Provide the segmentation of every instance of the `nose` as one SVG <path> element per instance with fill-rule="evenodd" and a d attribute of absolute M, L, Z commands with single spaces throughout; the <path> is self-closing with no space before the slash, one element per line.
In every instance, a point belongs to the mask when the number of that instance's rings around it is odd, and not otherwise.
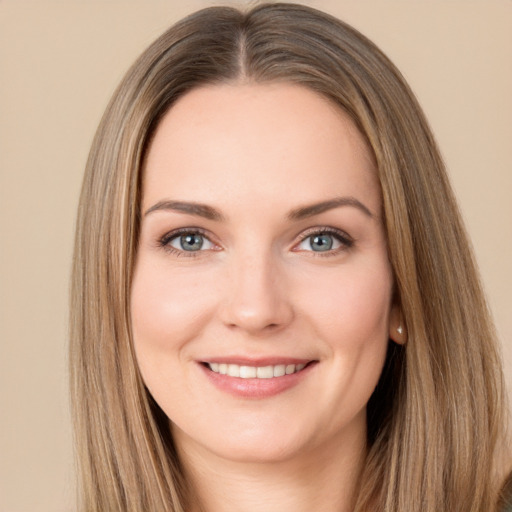
<path fill-rule="evenodd" d="M 238 258 L 236 262 L 231 262 L 227 287 L 220 309 L 220 317 L 223 323 L 231 329 L 238 329 L 254 336 L 263 335 L 281 330 L 287 326 L 292 321 L 294 314 L 292 304 L 285 285 L 285 278 L 279 267 L 270 255 L 259 255 L 255 256 Z"/>

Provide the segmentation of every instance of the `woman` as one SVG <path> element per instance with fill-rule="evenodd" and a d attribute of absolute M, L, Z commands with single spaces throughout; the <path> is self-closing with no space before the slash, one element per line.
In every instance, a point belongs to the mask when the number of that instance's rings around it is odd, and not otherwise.
<path fill-rule="evenodd" d="M 398 71 L 371 42 L 343 23 L 313 9 L 290 4 L 262 5 L 244 13 L 232 8 L 210 8 L 194 14 L 167 31 L 139 58 L 116 91 L 99 127 L 89 159 L 79 208 L 74 269 L 71 363 L 74 411 L 83 510 L 255 511 L 294 510 L 419 512 L 496 510 L 508 457 L 504 454 L 506 403 L 494 332 L 465 233 L 436 145 L 418 104 Z"/>

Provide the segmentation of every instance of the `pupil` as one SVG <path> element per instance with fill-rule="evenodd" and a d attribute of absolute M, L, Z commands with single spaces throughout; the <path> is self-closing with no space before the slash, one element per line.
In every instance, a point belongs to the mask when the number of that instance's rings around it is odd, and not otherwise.
<path fill-rule="evenodd" d="M 180 239 L 182 247 L 186 250 L 191 251 L 198 250 L 202 248 L 203 242 L 201 235 L 193 234 L 188 234 L 187 235 L 183 235 Z"/>
<path fill-rule="evenodd" d="M 317 235 L 313 237 L 312 248 L 319 251 L 326 251 L 331 249 L 333 244 L 332 237 L 329 235 Z"/>

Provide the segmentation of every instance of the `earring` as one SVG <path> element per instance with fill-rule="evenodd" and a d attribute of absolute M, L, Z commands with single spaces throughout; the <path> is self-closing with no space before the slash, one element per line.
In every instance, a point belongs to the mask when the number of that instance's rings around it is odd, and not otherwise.
<path fill-rule="evenodd" d="M 401 334 L 399 335 L 403 334 L 403 328 L 400 324 L 397 329 L 398 334 Z"/>

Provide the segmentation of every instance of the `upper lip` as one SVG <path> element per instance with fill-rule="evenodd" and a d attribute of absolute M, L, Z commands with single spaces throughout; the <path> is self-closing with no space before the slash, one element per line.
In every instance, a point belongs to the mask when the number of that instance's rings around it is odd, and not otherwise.
<path fill-rule="evenodd" d="M 261 357 L 253 358 L 255 357 L 232 356 L 215 356 L 217 357 L 206 358 L 199 361 L 202 363 L 220 363 L 233 364 L 241 366 L 248 366 L 259 367 L 296 364 L 295 365 L 308 363 L 314 361 L 314 359 L 287 357 L 276 356 L 266 357 Z"/>

